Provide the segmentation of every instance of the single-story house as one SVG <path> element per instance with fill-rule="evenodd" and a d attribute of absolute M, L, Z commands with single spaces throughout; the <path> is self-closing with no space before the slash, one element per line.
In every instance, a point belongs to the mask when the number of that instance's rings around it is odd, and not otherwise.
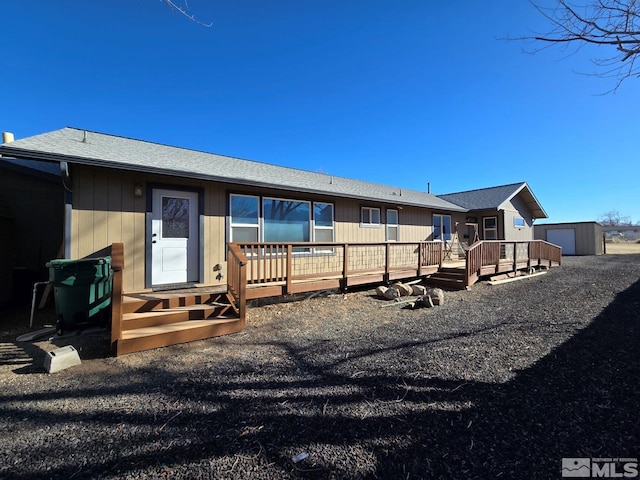
<path fill-rule="evenodd" d="M 433 194 L 181 148 L 74 128 L 65 128 L 0 145 L 0 154 L 6 157 L 54 163 L 60 173 L 58 180 L 64 188 L 62 231 L 65 258 L 81 258 L 117 242 L 124 243 L 126 268 L 122 275 L 124 292 L 141 292 L 168 285 L 216 285 L 224 282 L 220 273 L 226 266 L 227 242 L 395 242 L 455 239 L 470 245 L 475 240 L 533 240 L 533 220 L 548 217 L 526 182 L 442 195 Z M 57 240 L 59 233 L 54 231 L 46 234 Z M 55 257 L 55 252 L 47 250 L 48 257 Z"/>
<path fill-rule="evenodd" d="M 603 232 L 602 227 L 598 222 L 589 222 L 559 223 L 541 224 L 536 224 L 534 228 L 534 238 L 538 240 L 543 240 L 562 247 L 562 255 L 599 255 L 604 253 L 603 246 Z"/>

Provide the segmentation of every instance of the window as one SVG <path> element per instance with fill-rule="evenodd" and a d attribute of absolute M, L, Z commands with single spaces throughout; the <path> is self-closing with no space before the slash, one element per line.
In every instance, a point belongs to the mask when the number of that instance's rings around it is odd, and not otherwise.
<path fill-rule="evenodd" d="M 387 241 L 399 241 L 399 219 L 398 210 L 392 209 L 387 209 L 386 214 Z"/>
<path fill-rule="evenodd" d="M 366 226 L 380 226 L 380 208 L 366 207 L 361 207 L 361 225 Z"/>
<path fill-rule="evenodd" d="M 265 197 L 263 200 L 263 240 L 267 242 L 310 242 L 310 202 L 278 199 Z"/>
<path fill-rule="evenodd" d="M 526 228 L 525 227 L 525 221 L 523 218 L 515 217 L 514 220 L 514 227 L 520 229 Z"/>
<path fill-rule="evenodd" d="M 319 242 L 334 242 L 334 207 L 332 203 L 315 202 L 235 194 L 230 194 L 229 236 L 230 242 L 276 242 L 289 243 L 314 241 Z"/>
<path fill-rule="evenodd" d="M 242 195 L 230 195 L 230 242 L 255 242 L 259 241 L 259 197 Z"/>
<path fill-rule="evenodd" d="M 334 242 L 334 229 L 333 220 L 334 216 L 333 211 L 333 204 L 316 202 L 313 206 L 313 242 Z M 335 249 L 328 247 L 314 248 L 314 253 L 335 253 Z"/>
<path fill-rule="evenodd" d="M 313 242 L 334 242 L 333 209 L 333 204 L 314 202 L 313 219 L 313 225 L 314 229 Z"/>
<path fill-rule="evenodd" d="M 433 239 L 436 240 L 448 241 L 451 240 L 451 216 L 447 215 L 433 214 Z"/>
<path fill-rule="evenodd" d="M 483 240 L 498 240 L 497 221 L 497 217 L 483 217 Z"/>

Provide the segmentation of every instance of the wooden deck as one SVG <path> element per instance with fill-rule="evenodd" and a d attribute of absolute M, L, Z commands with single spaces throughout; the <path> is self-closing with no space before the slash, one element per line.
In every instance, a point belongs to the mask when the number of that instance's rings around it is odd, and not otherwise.
<path fill-rule="evenodd" d="M 369 243 L 358 244 L 320 243 L 282 244 L 278 243 L 228 244 L 227 269 L 227 286 L 209 287 L 167 292 L 123 293 L 122 288 L 122 273 L 124 266 L 124 244 L 113 244 L 110 249 L 114 274 L 113 285 L 111 337 L 113 351 L 118 355 L 239 332 L 245 327 L 246 306 L 247 300 L 331 289 L 347 290 L 360 285 L 390 283 L 396 280 L 422 278 L 432 285 L 450 289 L 465 289 L 484 276 L 504 272 L 561 265 L 561 251 L 559 247 L 541 241 L 519 242 L 477 242 L 468 251 L 464 261 L 443 263 L 443 242 Z"/>

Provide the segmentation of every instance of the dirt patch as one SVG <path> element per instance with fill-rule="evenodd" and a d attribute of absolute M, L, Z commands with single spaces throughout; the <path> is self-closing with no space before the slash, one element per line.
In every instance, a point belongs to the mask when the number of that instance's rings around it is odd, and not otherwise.
<path fill-rule="evenodd" d="M 308 300 L 250 308 L 246 330 L 238 334 L 114 358 L 106 356 L 83 360 L 82 365 L 49 376 L 29 360 L 32 349 L 48 349 L 48 342 L 24 345 L 3 337 L 0 368 L 4 373 L 0 395 L 0 478 L 231 478 L 559 478 L 562 457 L 637 457 L 640 450 L 639 381 L 640 256 L 564 257 L 563 266 L 539 277 L 495 286 L 479 284 L 469 291 L 447 292 L 445 305 L 412 311 L 374 297 L 373 290 L 317 296 Z"/>

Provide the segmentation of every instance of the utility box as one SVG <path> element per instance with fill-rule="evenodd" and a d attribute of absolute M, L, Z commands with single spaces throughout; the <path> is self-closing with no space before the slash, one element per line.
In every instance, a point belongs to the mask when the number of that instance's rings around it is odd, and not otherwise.
<path fill-rule="evenodd" d="M 109 308 L 111 304 L 112 280 L 111 256 L 95 258 L 88 258 L 77 260 L 59 259 L 50 261 L 46 265 L 49 269 L 49 281 L 53 286 L 57 317 L 56 332 L 61 335 L 66 329 L 80 328 L 89 324 L 106 325 L 109 315 Z"/>
<path fill-rule="evenodd" d="M 72 345 L 59 348 L 53 351 L 47 352 L 44 363 L 44 369 L 49 373 L 54 373 L 76 365 L 80 365 L 81 363 L 78 352 Z"/>

